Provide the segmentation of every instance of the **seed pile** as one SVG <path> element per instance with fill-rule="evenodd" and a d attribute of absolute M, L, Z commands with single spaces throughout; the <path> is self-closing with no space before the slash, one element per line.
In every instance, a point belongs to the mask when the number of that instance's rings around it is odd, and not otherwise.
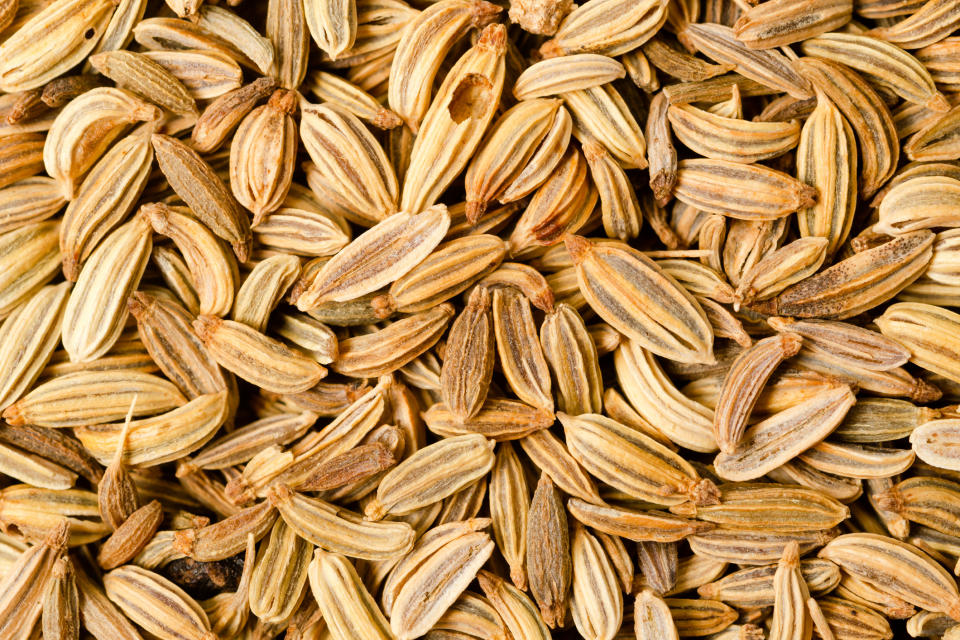
<path fill-rule="evenodd" d="M 960 365 L 960 84 L 959 0 L 570 0 L 152 0 L 0 0 L 0 638 L 7 640 L 380 640 L 542 640 L 546 639 L 883 640 L 908 636 L 960 640 Z"/>

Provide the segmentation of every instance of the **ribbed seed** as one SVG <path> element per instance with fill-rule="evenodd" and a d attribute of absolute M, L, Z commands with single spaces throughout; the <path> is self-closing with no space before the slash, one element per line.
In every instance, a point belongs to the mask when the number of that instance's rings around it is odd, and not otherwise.
<path fill-rule="evenodd" d="M 664 92 L 659 92 L 651 99 L 649 114 L 646 122 L 645 131 L 647 147 L 647 156 L 649 164 L 650 186 L 657 201 L 661 206 L 665 205 L 671 197 L 676 180 L 677 162 L 677 153 L 672 141 L 671 129 L 668 117 L 669 101 Z"/>
<path fill-rule="evenodd" d="M 719 632 L 731 625 L 737 619 L 737 613 L 731 608 L 721 602 L 702 599 L 690 599 L 668 598 L 664 600 L 670 609 L 670 613 L 677 627 L 678 633 L 682 636 L 694 636 L 707 635 Z"/>
<path fill-rule="evenodd" d="M 574 233 L 584 225 L 596 202 L 598 194 L 588 179 L 588 166 L 583 155 L 574 148 L 569 148 L 548 178 L 535 193 L 511 233 L 508 242 L 510 255 L 514 258 L 525 258 L 538 251 L 540 247 L 555 243 L 567 232 Z"/>
<path fill-rule="evenodd" d="M 642 46 L 642 54 L 648 60 L 648 64 L 665 73 L 684 82 L 693 82 L 705 80 L 718 76 L 733 70 L 734 64 L 712 64 L 692 55 L 685 50 L 677 47 L 661 37 L 654 37 Z M 631 73 L 632 78 L 636 73 Z"/>
<path fill-rule="evenodd" d="M 829 596 L 817 600 L 825 620 L 836 638 L 854 638 L 866 640 L 889 640 L 894 637 L 889 623 L 884 617 L 867 607 L 843 598 Z"/>
<path fill-rule="evenodd" d="M 481 570 L 477 577 L 482 590 L 501 618 L 506 628 L 513 637 L 534 640 L 548 640 L 552 637 L 550 631 L 535 604 L 528 596 L 507 581 L 488 571 Z"/>
<path fill-rule="evenodd" d="M 911 362 L 923 368 L 953 380 L 960 380 L 960 362 L 954 354 L 953 340 L 957 326 L 960 325 L 960 315 L 937 306 L 920 303 L 897 303 L 889 307 L 876 321 L 884 335 L 894 340 L 909 350 Z"/>
<path fill-rule="evenodd" d="M 694 362 L 712 359 L 712 332 L 701 309 L 690 295 L 646 257 L 624 245 L 596 245 L 578 236 L 571 236 L 566 239 L 567 246 L 576 264 L 578 281 L 581 291 L 592 307 L 601 317 L 615 328 L 645 347 L 659 354 L 683 361 Z"/>
<path fill-rule="evenodd" d="M 137 321 L 139 332 L 150 355 L 166 376 L 178 386 L 188 398 L 192 399 L 200 395 L 214 393 L 228 388 L 227 379 L 211 355 L 189 327 L 193 319 L 190 313 L 176 303 L 136 291 L 127 301 L 128 308 Z"/>
<path fill-rule="evenodd" d="M 717 500 L 716 489 L 709 480 L 701 480 L 692 466 L 675 453 L 645 435 L 602 416 L 587 414 L 575 417 L 560 413 L 558 417 L 562 423 L 572 455 L 597 478 L 641 500 L 669 506 L 689 500 L 699 504 L 709 504 Z"/>
<path fill-rule="evenodd" d="M 767 49 L 800 41 L 844 26 L 851 19 L 852 7 L 850 2 L 843 0 L 822 0 L 803 7 L 788 1 L 781 0 L 763 7 L 755 6 L 745 12 L 735 23 L 734 28 L 737 38 L 747 46 L 756 49 Z"/>
<path fill-rule="evenodd" d="M 43 611 L 41 619 L 41 631 L 44 638 L 51 640 L 72 640 L 79 637 L 80 623 L 79 596 L 72 561 L 66 557 L 59 557 L 53 567 L 52 574 L 43 602 Z"/>
<path fill-rule="evenodd" d="M 504 262 L 494 271 L 477 282 L 477 285 L 491 290 L 502 287 L 511 287 L 520 291 L 528 298 L 533 305 L 547 313 L 551 313 L 554 309 L 554 293 L 549 282 L 538 270 L 526 264 L 513 262 Z"/>
<path fill-rule="evenodd" d="M 58 343 L 64 308 L 70 292 L 70 285 L 65 283 L 43 287 L 15 309 L 0 326 L 0 406 L 7 407 L 20 397 L 32 385 L 48 362 Z"/>
<path fill-rule="evenodd" d="M 520 399 L 547 412 L 553 410 L 550 375 L 533 320 L 529 302 L 523 295 L 510 288 L 494 289 L 492 310 L 494 329 L 501 366 L 511 387 Z"/>
<path fill-rule="evenodd" d="M 121 86 L 147 98 L 155 104 L 175 113 L 188 115 L 197 113 L 196 103 L 179 80 L 162 66 L 144 55 L 129 51 L 104 51 L 90 56 L 89 62 L 96 70 Z"/>
<path fill-rule="evenodd" d="M 907 142 L 904 146 L 904 151 L 909 159 L 918 161 L 949 160 L 957 157 L 958 117 L 960 110 L 954 108 L 940 117 L 935 118 L 916 132 Z"/>
<path fill-rule="evenodd" d="M 848 382 L 857 384 L 861 389 L 880 395 L 895 397 L 903 396 L 916 402 L 926 403 L 941 397 L 942 393 L 939 388 L 935 387 L 924 380 L 916 378 L 900 366 L 884 371 L 871 370 L 834 356 L 824 351 L 817 351 L 804 348 L 791 361 L 801 368 L 810 370 Z"/>
<path fill-rule="evenodd" d="M 768 323 L 778 331 L 788 331 L 803 337 L 808 348 L 825 352 L 849 362 L 853 365 L 876 370 L 888 370 L 904 364 L 909 356 L 909 351 L 897 343 L 876 332 L 850 324 L 816 319 L 802 320 L 794 320 L 787 318 L 769 318 Z"/>
<path fill-rule="evenodd" d="M 151 466 L 178 459 L 203 445 L 228 418 L 228 392 L 224 391 L 198 396 L 182 406 L 160 415 L 131 422 L 124 456 L 127 463 L 132 465 Z M 74 433 L 93 456 L 103 463 L 109 461 L 117 449 L 123 430 L 122 423 L 77 427 Z"/>
<path fill-rule="evenodd" d="M 829 531 L 782 533 L 746 530 L 737 528 L 720 527 L 711 531 L 691 536 L 688 540 L 694 553 L 717 560 L 745 565 L 766 565 L 776 561 L 781 557 L 786 546 L 792 542 L 799 544 L 801 554 L 805 554 L 812 550 L 822 546 L 835 537 L 836 533 Z"/>
<path fill-rule="evenodd" d="M 598 86 L 623 78 L 626 74 L 622 64 L 610 57 L 594 54 L 585 53 L 545 59 L 526 68 L 514 84 L 513 93 L 518 100 L 523 101 L 555 95 L 575 90 Z"/>
<path fill-rule="evenodd" d="M 67 203 L 54 179 L 43 176 L 39 176 L 19 181 L 0 190 L 0 233 L 5 233 L 30 224 L 43 221 L 58 212 Z"/>
<path fill-rule="evenodd" d="M 912 178 L 897 185 L 886 193 L 878 209 L 879 220 L 874 229 L 880 233 L 893 234 L 900 234 L 923 229 L 952 226 L 957 223 L 953 213 L 954 205 L 960 195 L 960 181 L 946 176 L 942 177 L 931 176 Z"/>
<path fill-rule="evenodd" d="M 89 455 L 76 439 L 58 431 L 41 427 L 27 426 L 14 426 L 9 423 L 0 428 L 0 440 L 17 448 L 12 450 L 19 455 L 23 452 L 35 454 L 41 467 L 46 467 L 52 462 L 54 470 L 67 469 L 95 484 L 99 482 L 102 476 L 102 469 L 93 457 Z"/>
<path fill-rule="evenodd" d="M 631 426 L 662 444 L 670 446 L 675 443 L 693 450 L 708 453 L 716 451 L 717 443 L 713 433 L 713 411 L 680 392 L 663 370 L 652 353 L 632 340 L 620 345 L 614 353 L 614 366 L 621 388 L 635 411 L 636 419 L 631 422 Z"/>
<path fill-rule="evenodd" d="M 314 280 L 297 299 L 296 304 L 301 311 L 308 311 L 326 301 L 345 302 L 375 291 L 408 273 L 430 254 L 443 238 L 449 225 L 450 218 L 445 206 L 439 205 L 418 213 L 400 213 L 389 217 L 355 239 L 322 267 Z M 403 256 L 398 262 L 397 256 Z"/>
<path fill-rule="evenodd" d="M 153 203 L 142 206 L 138 215 L 151 224 L 155 232 L 171 238 L 183 256 L 199 298 L 201 314 L 226 315 L 233 306 L 236 283 L 236 267 L 233 257 L 221 242 L 206 226 L 189 214 L 160 203 Z"/>
<path fill-rule="evenodd" d="M 210 165 L 199 156 L 197 152 L 171 137 L 154 133 L 152 140 L 158 165 L 174 190 L 189 207 L 192 213 L 218 237 L 230 243 L 239 260 L 244 263 L 249 256 L 251 239 L 250 225 L 248 216 Z"/>
<path fill-rule="evenodd" d="M 489 505 L 494 537 L 498 548 L 509 564 L 511 581 L 520 588 L 525 589 L 527 584 L 527 577 L 525 565 L 527 528 L 530 495 L 523 467 L 512 445 L 508 442 L 498 444 L 494 466 L 492 470 L 489 489 Z"/>
<path fill-rule="evenodd" d="M 465 180 L 467 220 L 476 223 L 486 211 L 491 201 L 498 199 L 505 202 L 515 200 L 525 194 L 518 194 L 508 191 L 536 168 L 541 168 L 541 173 L 548 172 L 554 165 L 545 166 L 545 161 L 551 161 L 555 164 L 560 157 L 546 153 L 552 144 L 557 145 L 556 137 L 565 130 L 567 140 L 571 126 L 570 116 L 562 106 L 562 101 L 554 99 L 529 99 L 521 102 L 503 114 L 494 124 L 468 166 Z M 539 185 L 547 176 L 543 174 L 539 182 L 523 187 L 531 190 Z"/>
<path fill-rule="evenodd" d="M 682 33 L 695 47 L 716 63 L 734 65 L 734 69 L 737 73 L 776 91 L 783 91 L 796 98 L 803 99 L 810 97 L 812 93 L 809 82 L 791 68 L 789 59 L 781 53 L 771 50 L 752 50 L 738 40 L 734 29 L 720 24 L 701 23 L 699 24 L 688 24 Z"/>
<path fill-rule="evenodd" d="M 230 155 L 230 187 L 238 202 L 254 213 L 252 226 L 263 220 L 264 216 L 280 207 L 289 191 L 295 169 L 298 144 L 297 128 L 293 116 L 297 108 L 296 94 L 281 88 L 273 94 L 266 105 L 255 108 L 242 121 L 232 140 Z"/>
<path fill-rule="evenodd" d="M 137 398 L 134 415 L 147 415 L 168 410 L 185 403 L 185 399 L 172 384 L 158 377 L 138 372 L 98 372 L 94 373 L 78 372 L 57 377 L 36 387 L 20 400 L 3 411 L 4 420 L 13 425 L 32 425 L 60 428 L 103 423 L 121 419 L 125 416 L 133 398 Z M 90 401 L 96 397 L 96 404 Z"/>
<path fill-rule="evenodd" d="M 76 284 L 71 293 L 64 312 L 63 343 L 73 362 L 88 362 L 102 356 L 114 345 L 124 327 L 128 314 L 126 299 L 138 285 L 149 259 L 152 242 L 151 230 L 146 220 L 137 217 L 118 228 L 105 238 L 83 266 Z"/>
<path fill-rule="evenodd" d="M 104 575 L 103 582 L 107 596 L 114 603 L 132 620 L 151 633 L 167 640 L 211 640 L 216 636 L 210 631 L 209 620 L 198 603 L 172 582 L 155 573 L 133 565 L 126 565 Z"/>
<path fill-rule="evenodd" d="M 756 311 L 774 314 L 842 320 L 872 308 L 888 300 L 921 275 L 932 256 L 933 234 L 925 229 L 900 236 L 875 248 L 867 250 L 840 261 L 827 269 L 788 288 L 775 298 L 751 306 Z"/>
<path fill-rule="evenodd" d="M 876 496 L 877 503 L 884 508 L 910 521 L 929 527 L 946 534 L 955 536 L 960 530 L 960 514 L 957 510 L 957 495 L 960 490 L 960 484 L 947 479 L 928 476 L 917 476 L 902 481 Z"/>
<path fill-rule="evenodd" d="M 569 414 L 599 413 L 602 405 L 602 386 L 596 346 L 579 314 L 570 306 L 561 303 L 554 313 L 547 315 L 540 329 L 540 340 L 558 385 L 560 409 Z"/>
<path fill-rule="evenodd" d="M 539 606 L 541 615 L 547 626 L 554 628 L 562 625 L 567 610 L 572 579 L 572 563 L 566 513 L 559 493 L 548 475 L 542 472 L 530 505 L 526 541 L 526 559 L 530 591 Z"/>
<path fill-rule="evenodd" d="M 12 638 L 29 638 L 32 629 L 41 616 L 45 592 L 54 578 L 55 566 L 66 548 L 68 525 L 62 518 L 57 527 L 39 543 L 32 546 L 21 553 L 0 584 L 0 630 L 6 636 Z"/>
<path fill-rule="evenodd" d="M 913 450 L 824 441 L 809 449 L 799 456 L 799 459 L 816 469 L 823 472 L 850 478 L 880 478 L 891 477 L 907 470 L 914 460 Z"/>
<path fill-rule="evenodd" d="M 764 387 L 776 368 L 784 361 L 797 353 L 801 345 L 801 339 L 795 334 L 786 333 L 759 341 L 736 358 L 724 379 L 714 414 L 713 429 L 720 450 L 727 455 L 733 453 L 744 436 L 753 409 Z"/>
<path fill-rule="evenodd" d="M 108 570 L 116 568 L 133 560 L 153 537 L 161 523 L 163 519 L 162 504 L 157 500 L 153 500 L 130 514 L 103 543 L 97 555 L 97 562 L 101 568 Z"/>
<path fill-rule="evenodd" d="M 276 81 L 271 78 L 259 78 L 248 84 L 225 93 L 209 104 L 201 113 L 191 132 L 191 146 L 197 153 L 209 153 L 218 149 L 247 113 L 251 111 L 258 101 L 270 95 L 276 87 Z"/>
<path fill-rule="evenodd" d="M 946 613 L 955 619 L 960 615 L 960 597 L 954 580 L 945 570 L 928 556 L 913 546 L 888 537 L 864 533 L 855 533 L 841 536 L 830 542 L 817 554 L 821 557 L 833 561 L 846 571 L 865 579 L 879 588 L 924 609 Z"/>
<path fill-rule="evenodd" d="M 409 551 L 414 542 L 414 530 L 406 522 L 367 522 L 358 515 L 317 499 L 310 498 L 291 491 L 283 485 L 276 485 L 270 489 L 268 498 L 276 507 L 284 521 L 302 537 L 316 545 L 331 552 L 344 554 L 351 557 L 373 560 L 383 560 L 397 557 Z"/>
<path fill-rule="evenodd" d="M 418 637 L 429 630 L 441 617 L 447 608 L 452 605 L 474 578 L 477 572 L 490 556 L 495 547 L 489 535 L 479 530 L 488 524 L 488 520 L 481 519 L 464 523 L 456 522 L 440 526 L 424 536 L 418 544 L 394 571 L 400 571 L 403 564 L 412 558 L 417 566 L 407 567 L 390 608 L 391 627 L 398 640 Z M 447 527 L 459 534 L 451 536 L 430 553 L 418 552 L 421 546 L 430 546 L 428 537 Z M 386 589 L 392 584 L 388 580 Z"/>
<path fill-rule="evenodd" d="M 254 240 L 265 247 L 287 253 L 304 256 L 320 256 L 325 258 L 319 264 L 305 265 L 303 276 L 307 275 L 310 265 L 318 268 L 326 261 L 325 256 L 332 256 L 350 242 L 350 233 L 345 220 L 324 212 L 318 208 L 302 209 L 291 206 L 283 206 L 272 213 L 267 214 L 253 230 Z M 296 301 L 300 293 L 295 296 L 291 293 L 291 300 Z"/>
<path fill-rule="evenodd" d="M 377 497 L 365 507 L 365 514 L 372 519 L 378 520 L 389 514 L 405 514 L 443 499 L 485 474 L 492 468 L 494 460 L 491 443 L 481 435 L 465 435 L 446 439 L 423 448 L 394 468 L 382 479 L 377 491 Z"/>
<path fill-rule="evenodd" d="M 326 369 L 311 359 L 287 347 L 281 343 L 241 323 L 209 315 L 202 315 L 192 322 L 196 335 L 220 364 L 240 377 L 262 388 L 278 393 L 298 393 L 311 388 L 326 375 Z"/>
<path fill-rule="evenodd" d="M 145 57 L 157 62 L 177 78 L 195 100 L 208 100 L 218 98 L 240 87 L 243 81 L 243 70 L 234 58 L 222 52 L 215 50 L 199 51 L 195 49 L 185 50 L 159 50 L 142 52 Z"/>
<path fill-rule="evenodd" d="M 859 190 L 865 196 L 871 196 L 895 172 L 900 148 L 894 123 L 889 110 L 874 90 L 857 73 L 838 63 L 830 55 L 829 59 L 803 58 L 794 64 L 837 108 L 856 134 L 856 138 L 861 148 Z M 822 197 L 830 198 L 829 189 Z M 819 119 L 812 121 L 819 124 Z"/>
<path fill-rule="evenodd" d="M 831 255 L 845 242 L 850 231 L 856 204 L 857 182 L 857 157 L 852 129 L 840 111 L 826 95 L 820 94 L 817 100 L 817 107 L 804 124 L 797 152 L 797 176 L 800 181 L 817 189 L 819 196 L 813 207 L 798 212 L 801 235 L 827 238 L 829 242 L 826 252 Z"/>
<path fill-rule="evenodd" d="M 598 531 L 639 542 L 646 541 L 661 543 L 675 542 L 695 534 L 711 530 L 713 525 L 684 519 L 661 511 L 633 511 L 619 507 L 601 506 L 583 501 L 578 498 L 569 498 L 567 505 L 570 514 L 580 522 Z"/>
<path fill-rule="evenodd" d="M 776 564 L 758 567 L 742 569 L 729 574 L 718 580 L 699 587 L 697 591 L 702 597 L 719 600 L 737 607 L 754 608 L 775 606 L 775 574 L 779 568 Z M 803 579 L 812 594 L 819 595 L 832 591 L 841 581 L 841 573 L 837 565 L 827 560 L 813 558 L 800 561 L 799 569 Z"/>
<path fill-rule="evenodd" d="M 952 4 L 940 0 L 936 2 L 927 2 L 919 9 L 903 20 L 893 25 L 871 29 L 866 33 L 871 36 L 895 44 L 904 49 L 917 49 L 939 41 L 956 29 L 960 21 L 960 14 Z"/>
<path fill-rule="evenodd" d="M 765 531 L 810 531 L 820 529 L 828 529 L 839 524 L 849 516 L 849 509 L 832 498 L 812 489 L 787 485 L 744 483 L 720 486 L 720 504 L 706 506 L 680 505 L 670 508 L 672 512 L 691 516 L 723 526 L 732 526 Z"/>
<path fill-rule="evenodd" d="M 241 510 L 227 518 L 201 528 L 179 530 L 175 533 L 173 543 L 174 549 L 200 562 L 223 560 L 240 552 L 245 548 L 248 534 L 252 534 L 255 540 L 260 540 L 270 531 L 277 517 L 276 510 L 271 502 L 265 501 L 258 504 Z"/>
<path fill-rule="evenodd" d="M 105 30 L 115 5 L 110 1 L 102 0 L 91 4 L 74 0 L 53 3 L 33 12 L 30 18 L 8 37 L 0 48 L 0 88 L 8 93 L 40 87 L 78 64 L 93 50 Z"/>
<path fill-rule="evenodd" d="M 413 313 L 427 310 L 466 290 L 473 282 L 495 270 L 506 256 L 506 245 L 499 237 L 486 234 L 474 234 L 443 243 L 411 271 L 393 283 L 387 295 L 375 299 L 373 303 L 385 317 L 395 310 L 401 313 Z"/>
<path fill-rule="evenodd" d="M 679 140 L 696 153 L 708 158 L 744 163 L 751 163 L 779 156 L 796 146 L 800 136 L 800 125 L 796 122 L 753 122 L 741 119 L 723 117 L 687 104 L 670 106 L 668 112 L 673 131 Z"/>
<path fill-rule="evenodd" d="M 596 87 L 572 91 L 561 94 L 575 121 L 580 135 L 583 139 L 591 138 L 599 142 L 624 169 L 638 168 L 647 168 L 646 151 L 646 143 L 641 129 L 624 99 L 612 83 Z"/>
<path fill-rule="evenodd" d="M 917 427 L 910 435 L 910 442 L 914 451 L 921 460 L 942 469 L 960 470 L 960 457 L 955 454 L 955 442 L 960 442 L 960 419 L 947 419 L 943 420 L 933 420 Z"/>
<path fill-rule="evenodd" d="M 631 2 L 627 0 L 592 0 L 578 7 L 563 19 L 552 40 L 547 41 L 540 50 L 544 57 L 555 57 L 584 52 L 615 56 L 637 48 L 656 33 L 667 19 L 667 3 L 657 0 L 644 0 L 640 2 Z"/>
<path fill-rule="evenodd" d="M 288 255 L 274 255 L 258 263 L 248 275 L 237 292 L 231 315 L 232 320 L 244 323 L 261 332 L 266 329 L 271 313 L 300 274 L 301 266 L 299 258 Z"/>
<path fill-rule="evenodd" d="M 787 462 L 820 441 L 836 428 L 855 401 L 850 387 L 842 386 L 787 409 L 747 428 L 737 447 L 730 454 L 720 453 L 714 462 L 717 473 L 725 479 L 739 481 L 755 479 Z"/>
<path fill-rule="evenodd" d="M 288 619 L 297 606 L 308 577 L 308 570 L 313 554 L 313 548 L 309 541 L 302 538 L 281 519 L 277 519 L 272 525 L 269 538 L 257 555 L 250 579 L 249 590 L 249 608 L 257 617 L 266 621 L 279 621 Z"/>
<path fill-rule="evenodd" d="M 460 420 L 467 420 L 479 414 L 488 393 L 493 371 L 495 347 L 489 290 L 482 286 L 475 286 L 464 309 L 451 325 L 447 339 L 446 356 L 442 364 L 440 381 L 442 399 L 453 415 Z"/>
<path fill-rule="evenodd" d="M 919 61 L 907 52 L 893 44 L 869 36 L 843 33 L 828 33 L 805 41 L 800 47 L 804 54 L 835 61 L 855 69 L 877 85 L 889 89 L 906 100 L 926 107 L 937 112 L 949 111 L 949 105 L 944 97 L 936 88 L 930 75 Z"/>
<path fill-rule="evenodd" d="M 31 297 L 53 277 L 57 270 L 56 263 L 61 257 L 56 245 L 59 223 L 54 221 L 47 221 L 21 227 L 0 236 L 0 267 L 5 275 L 5 281 L 0 286 L 0 317 L 6 317 Z"/>
<path fill-rule="evenodd" d="M 385 375 L 397 370 L 423 354 L 440 339 L 454 313 L 452 305 L 443 303 L 431 309 L 399 320 L 382 329 L 343 340 L 339 344 L 339 355 L 332 365 L 333 370 L 345 376 L 360 378 Z"/>
<path fill-rule="evenodd" d="M 404 180 L 401 202 L 401 210 L 420 210 L 434 204 L 440 195 L 466 166 L 494 115 L 504 83 L 506 38 L 505 27 L 494 24 L 485 27 L 476 44 L 461 57 L 449 72 L 425 114 L 422 125 L 412 148 L 410 162 Z"/>
<path fill-rule="evenodd" d="M 421 90 L 427 86 L 432 86 L 442 61 L 453 46 L 471 28 L 481 28 L 493 21 L 501 10 L 497 5 L 481 0 L 448 0 L 441 3 L 436 3 L 412 19 L 400 38 L 390 69 L 388 102 L 392 110 L 400 116 L 414 134 L 418 133 L 421 121 L 430 107 L 430 92 Z"/>
<path fill-rule="evenodd" d="M 773 579 L 774 601 L 770 632 L 770 640 L 804 640 L 811 637 L 813 623 L 806 606 L 809 595 L 808 587 L 799 567 L 799 545 L 793 541 L 785 549 L 783 555 L 780 559 Z"/>
<path fill-rule="evenodd" d="M 703 211 L 746 220 L 768 220 L 780 218 L 800 209 L 809 207 L 816 202 L 817 192 L 815 187 L 802 183 L 783 173 L 757 165 L 745 165 L 724 160 L 691 159 L 681 161 L 678 166 L 678 178 L 674 193 L 678 199 Z"/>
<path fill-rule="evenodd" d="M 399 116 L 383 106 L 371 95 L 355 85 L 333 74 L 322 71 L 315 71 L 310 74 L 308 86 L 311 92 L 323 102 L 335 102 L 363 120 L 381 129 L 392 129 L 401 125 L 402 121 Z M 291 83 L 290 88 L 295 88 L 301 81 Z"/>
<path fill-rule="evenodd" d="M 634 633 L 637 640 L 678 640 L 679 636 L 677 628 L 668 605 L 662 598 L 649 589 L 643 589 L 636 597 L 634 612 Z"/>
<path fill-rule="evenodd" d="M 571 548 L 573 571 L 571 602 L 571 613 L 576 627 L 583 637 L 598 640 L 613 638 L 621 626 L 623 615 L 623 598 L 612 563 L 600 541 L 582 526 L 575 526 Z"/>

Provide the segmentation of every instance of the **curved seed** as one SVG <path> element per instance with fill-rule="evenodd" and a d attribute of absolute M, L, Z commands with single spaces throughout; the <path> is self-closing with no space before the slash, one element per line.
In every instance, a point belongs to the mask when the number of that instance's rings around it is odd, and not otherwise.
<path fill-rule="evenodd" d="M 884 536 L 866 533 L 855 533 L 843 535 L 831 541 L 819 552 L 817 556 L 833 561 L 846 571 L 862 578 L 882 590 L 927 610 L 946 613 L 955 619 L 960 618 L 960 598 L 955 581 L 942 567 L 921 551 L 912 545 Z"/>
<path fill-rule="evenodd" d="M 326 375 L 326 369 L 311 359 L 273 339 L 241 323 L 209 315 L 202 315 L 193 322 L 194 332 L 210 353 L 222 366 L 242 378 L 264 389 L 278 393 L 296 393 L 308 390 Z"/>
<path fill-rule="evenodd" d="M 713 431 L 721 451 L 726 454 L 733 454 L 744 435 L 754 406 L 774 370 L 785 360 L 795 355 L 799 351 L 802 340 L 795 334 L 787 333 L 761 340 L 738 356 L 725 376 L 714 414 Z"/>
<path fill-rule="evenodd" d="M 148 221 L 138 216 L 115 230 L 103 240 L 84 265 L 64 310 L 63 344 L 73 362 L 89 362 L 105 354 L 119 338 L 128 316 L 127 299 L 138 285 L 149 260 L 152 243 L 152 234 Z"/>
<path fill-rule="evenodd" d="M 789 461 L 820 441 L 836 428 L 856 400 L 849 386 L 842 386 L 814 397 L 810 400 L 780 412 L 748 428 L 736 449 L 730 454 L 720 453 L 714 461 L 716 472 L 725 479 L 739 481 L 755 479 Z"/>
<path fill-rule="evenodd" d="M 804 54 L 837 62 L 855 69 L 877 85 L 889 89 L 906 100 L 926 107 L 936 112 L 947 112 L 950 107 L 943 95 L 937 90 L 929 73 L 917 59 L 895 45 L 870 36 L 836 32 L 826 34 L 804 41 L 801 47 Z"/>

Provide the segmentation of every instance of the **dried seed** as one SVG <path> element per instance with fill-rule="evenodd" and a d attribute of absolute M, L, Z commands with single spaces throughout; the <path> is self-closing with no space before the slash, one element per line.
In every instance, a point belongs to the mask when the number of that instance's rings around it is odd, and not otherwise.
<path fill-rule="evenodd" d="M 213 637 L 207 616 L 197 602 L 171 581 L 155 573 L 133 565 L 126 565 L 111 571 L 103 576 L 103 583 L 108 598 L 114 603 L 132 620 L 149 632 L 165 640 L 207 640 Z"/>
<path fill-rule="evenodd" d="M 603 416 L 589 414 L 573 417 L 559 412 L 558 417 L 562 423 L 572 455 L 594 476 L 638 499 L 669 506 L 690 500 L 699 504 L 709 504 L 717 500 L 716 487 L 708 480 L 700 479 L 693 467 L 674 452 L 643 434 Z"/>
<path fill-rule="evenodd" d="M 559 493 L 548 475 L 542 472 L 530 505 L 526 541 L 526 560 L 530 590 L 539 607 L 541 615 L 547 626 L 554 628 L 563 624 L 569 602 L 569 593 L 572 581 L 572 562 L 566 515 Z"/>
<path fill-rule="evenodd" d="M 211 315 L 202 315 L 193 322 L 194 331 L 203 344 L 220 364 L 243 379 L 275 393 L 296 393 L 308 390 L 326 375 L 326 369 L 311 359 L 287 347 L 281 343 L 241 323 Z"/>
<path fill-rule="evenodd" d="M 841 386 L 774 415 L 747 428 L 733 453 L 720 453 L 714 461 L 716 472 L 725 479 L 739 481 L 755 479 L 789 461 L 820 441 L 836 428 L 856 400 L 849 386 Z"/>
<path fill-rule="evenodd" d="M 713 431 L 720 450 L 726 454 L 732 454 L 744 436 L 754 407 L 764 387 L 776 368 L 785 360 L 798 353 L 802 340 L 795 334 L 785 333 L 777 336 L 758 341 L 755 345 L 744 351 L 736 358 L 724 379 L 714 414 Z"/>
<path fill-rule="evenodd" d="M 388 473 L 380 482 L 375 499 L 366 504 L 365 513 L 370 519 L 379 520 L 388 514 L 405 514 L 445 498 L 488 472 L 493 467 L 494 457 L 492 443 L 482 436 L 473 434 L 449 438 L 422 448 Z"/>
<path fill-rule="evenodd" d="M 230 243 L 239 260 L 244 263 L 249 255 L 251 238 L 249 218 L 216 173 L 196 152 L 174 138 L 156 133 L 151 138 L 159 167 L 174 190 L 189 207 L 191 212 L 216 236 Z"/>
<path fill-rule="evenodd" d="M 830 542 L 817 554 L 821 557 L 833 561 L 846 571 L 862 578 L 889 593 L 927 610 L 947 613 L 956 619 L 960 614 L 956 608 L 960 600 L 954 580 L 946 571 L 928 556 L 911 545 L 889 538 L 873 534 L 857 533 L 842 535 Z"/>

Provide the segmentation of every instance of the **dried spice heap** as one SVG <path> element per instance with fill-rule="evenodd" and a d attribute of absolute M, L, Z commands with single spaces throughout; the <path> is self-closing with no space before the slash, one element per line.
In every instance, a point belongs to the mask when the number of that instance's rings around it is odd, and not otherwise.
<path fill-rule="evenodd" d="M 960 369 L 960 34 L 960 0 L 583 0 L 226 0 L 0 0 L 0 640 L 383 640 L 542 640 L 546 639 L 883 640 L 912 637 L 960 640 Z"/>

